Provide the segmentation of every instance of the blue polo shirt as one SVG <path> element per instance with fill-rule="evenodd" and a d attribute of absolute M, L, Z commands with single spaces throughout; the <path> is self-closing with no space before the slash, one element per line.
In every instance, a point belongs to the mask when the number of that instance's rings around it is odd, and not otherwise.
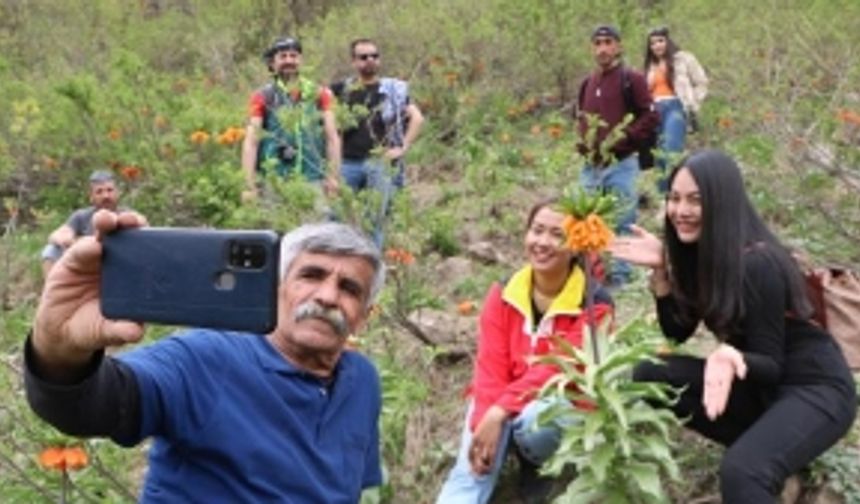
<path fill-rule="evenodd" d="M 132 439 L 115 439 L 122 445 L 132 445 L 153 436 L 148 473 L 140 501 L 148 503 L 351 503 L 359 502 L 361 489 L 382 484 L 379 455 L 378 422 L 381 405 L 381 390 L 377 371 L 367 358 L 355 352 L 344 352 L 337 366 L 334 382 L 327 384 L 290 364 L 260 335 L 193 329 L 123 355 L 119 358 L 133 369 L 141 392 L 142 425 L 139 435 Z"/>

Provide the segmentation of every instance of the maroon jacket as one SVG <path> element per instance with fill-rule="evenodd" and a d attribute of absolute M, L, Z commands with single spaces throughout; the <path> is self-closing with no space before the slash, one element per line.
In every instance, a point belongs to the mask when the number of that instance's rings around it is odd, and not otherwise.
<path fill-rule="evenodd" d="M 659 115 L 654 108 L 645 77 L 639 72 L 622 64 L 618 64 L 607 71 L 597 70 L 585 79 L 578 117 L 578 126 L 581 138 L 585 138 L 588 124 L 587 115 L 597 115 L 607 124 L 600 127 L 593 142 L 587 145 L 581 141 L 577 146 L 578 151 L 587 158 L 588 162 L 596 166 L 605 166 L 627 157 L 637 151 L 639 145 L 645 143 L 652 132 L 659 124 Z M 606 146 L 616 159 L 603 159 L 600 153 L 600 147 L 611 129 L 622 122 L 628 111 L 625 103 L 622 85 L 624 71 L 628 72 L 628 77 L 632 90 L 632 95 L 635 112 L 633 121 L 624 128 L 624 134 L 614 145 Z"/>

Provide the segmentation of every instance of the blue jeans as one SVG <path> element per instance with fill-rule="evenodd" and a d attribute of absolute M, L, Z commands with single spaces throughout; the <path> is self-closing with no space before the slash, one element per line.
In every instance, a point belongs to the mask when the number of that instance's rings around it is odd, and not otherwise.
<path fill-rule="evenodd" d="M 615 229 L 616 234 L 628 234 L 630 225 L 636 223 L 638 199 L 636 188 L 639 172 L 639 163 L 636 155 L 631 155 L 606 167 L 595 167 L 588 165 L 584 166 L 580 175 L 580 185 L 588 192 L 614 193 L 618 198 L 619 206 L 618 213 L 618 219 Z M 630 281 L 631 267 L 626 261 L 614 260 L 610 264 L 608 275 L 608 282 L 618 284 Z"/>
<path fill-rule="evenodd" d="M 394 174 L 391 179 L 393 187 L 397 190 L 403 189 L 405 185 L 405 163 L 402 158 L 398 158 L 391 163 L 395 169 Z"/>
<path fill-rule="evenodd" d="M 344 180 L 356 193 L 365 189 L 369 189 L 379 192 L 379 199 L 372 202 L 378 203 L 377 209 L 368 209 L 367 215 L 373 228 L 372 239 L 381 251 L 384 239 L 384 227 L 390 202 L 392 190 L 392 184 L 389 176 L 381 159 L 373 158 L 368 158 L 363 160 L 343 159 L 341 165 L 341 174 Z"/>
<path fill-rule="evenodd" d="M 436 504 L 483 504 L 489 501 L 501 471 L 511 438 L 523 457 L 530 462 L 537 465 L 542 464 L 556 451 L 560 442 L 562 425 L 549 425 L 536 429 L 538 415 L 555 403 L 548 400 L 536 400 L 529 403 L 517 417 L 504 423 L 496 454 L 489 474 L 479 476 L 472 473 L 468 457 L 473 435 L 468 425 L 474 408 L 473 400 L 469 402 L 456 461 L 437 498 Z"/>
<path fill-rule="evenodd" d="M 679 161 L 679 156 L 684 151 L 687 130 L 686 117 L 682 103 L 679 98 L 662 99 L 655 102 L 661 119 L 659 141 L 659 153 L 656 160 L 657 167 L 662 171 L 658 184 L 658 190 L 662 193 L 666 193 L 668 189 L 666 180 L 667 170 L 675 163 Z"/>

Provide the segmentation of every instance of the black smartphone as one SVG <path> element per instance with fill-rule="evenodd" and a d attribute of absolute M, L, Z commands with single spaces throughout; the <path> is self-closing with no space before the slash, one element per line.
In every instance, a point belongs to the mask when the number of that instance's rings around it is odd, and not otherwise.
<path fill-rule="evenodd" d="M 266 334 L 276 326 L 279 259 L 279 236 L 270 230 L 223 230 L 188 228 L 134 228 L 119 230 L 104 236 L 100 292 L 101 311 L 106 318 L 241 331 Z"/>

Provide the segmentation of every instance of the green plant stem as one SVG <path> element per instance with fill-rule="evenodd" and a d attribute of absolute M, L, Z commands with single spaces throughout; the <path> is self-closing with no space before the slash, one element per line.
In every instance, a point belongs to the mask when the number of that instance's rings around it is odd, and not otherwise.
<path fill-rule="evenodd" d="M 136 502 L 136 498 L 134 494 L 127 489 L 112 473 L 105 468 L 104 464 L 96 454 L 95 450 L 91 450 L 92 462 L 91 467 L 101 476 L 108 480 L 121 495 L 129 502 Z"/>
<path fill-rule="evenodd" d="M 67 496 L 69 480 L 68 473 L 64 468 L 62 471 L 62 482 L 60 498 L 60 504 L 66 504 L 67 500 Z"/>
<path fill-rule="evenodd" d="M 591 341 L 592 350 L 594 355 L 594 364 L 600 365 L 600 356 L 596 334 L 596 321 L 594 315 L 594 288 L 593 265 L 593 259 L 590 254 L 586 252 L 584 258 L 584 262 L 586 281 L 586 311 L 587 323 L 589 330 L 589 337 Z"/>

